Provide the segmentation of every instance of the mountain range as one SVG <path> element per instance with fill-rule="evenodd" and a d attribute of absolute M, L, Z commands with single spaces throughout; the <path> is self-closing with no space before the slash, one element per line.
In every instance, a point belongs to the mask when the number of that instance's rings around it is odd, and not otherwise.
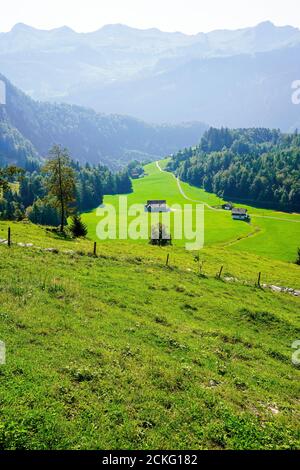
<path fill-rule="evenodd" d="M 207 126 L 199 122 L 174 125 L 162 125 L 148 124 L 140 120 L 126 116 L 100 114 L 93 110 L 73 105 L 35 101 L 12 85 L 4 76 L 0 74 L 0 80 L 5 83 L 6 91 L 6 105 L 0 105 L 0 164 L 14 163 L 25 166 L 27 160 L 36 160 L 46 156 L 51 146 L 56 143 L 68 148 L 73 158 L 81 163 L 104 164 L 114 169 L 124 166 L 131 160 L 153 160 L 177 151 L 183 147 L 192 145 L 198 142 Z"/>
<path fill-rule="evenodd" d="M 157 29 L 139 30 L 120 24 L 108 25 L 92 33 L 78 33 L 65 26 L 50 31 L 40 30 L 19 23 L 9 32 L 0 34 L 0 71 L 34 99 L 68 103 L 90 107 L 99 112 L 131 115 L 150 122 L 160 123 L 165 122 L 179 123 L 183 121 L 203 121 L 215 126 L 244 127 L 259 126 L 278 127 L 285 131 L 292 130 L 300 125 L 300 108 L 292 104 L 291 82 L 300 78 L 300 30 L 290 26 L 278 27 L 270 22 L 264 22 L 257 26 L 233 31 L 221 30 L 193 35 L 161 32 Z"/>

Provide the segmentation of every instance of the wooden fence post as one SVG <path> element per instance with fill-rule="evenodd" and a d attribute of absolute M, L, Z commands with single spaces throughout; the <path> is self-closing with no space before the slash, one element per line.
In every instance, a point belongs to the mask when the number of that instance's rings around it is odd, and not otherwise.
<path fill-rule="evenodd" d="M 8 247 L 11 247 L 11 229 L 12 228 L 8 227 Z"/>
<path fill-rule="evenodd" d="M 219 278 L 217 279 L 220 279 L 223 271 L 224 266 L 221 266 L 219 273 L 217 277 Z"/>
<path fill-rule="evenodd" d="M 97 244 L 98 243 L 94 242 L 94 247 L 93 252 L 94 256 L 97 256 Z"/>
<path fill-rule="evenodd" d="M 258 275 L 257 286 L 260 287 L 261 287 L 261 273 L 260 271 Z"/>
<path fill-rule="evenodd" d="M 204 267 L 204 262 L 202 259 L 201 265 L 199 262 L 199 275 L 202 275 L 203 265 Z"/>
<path fill-rule="evenodd" d="M 169 266 L 169 259 L 170 255 L 169 254 L 167 255 L 166 266 Z"/>

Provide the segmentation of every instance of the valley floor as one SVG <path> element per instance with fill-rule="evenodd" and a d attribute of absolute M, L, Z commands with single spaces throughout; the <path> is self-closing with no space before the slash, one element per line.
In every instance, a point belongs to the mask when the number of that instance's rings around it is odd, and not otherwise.
<path fill-rule="evenodd" d="M 265 209 L 259 209 L 242 204 L 238 206 L 246 208 L 251 216 L 251 223 L 232 220 L 231 213 L 217 208 L 225 202 L 218 197 L 203 190 L 178 181 L 172 174 L 162 171 L 166 165 L 166 161 L 150 164 L 145 167 L 146 177 L 133 181 L 133 193 L 128 195 L 128 204 L 146 204 L 147 200 L 154 199 L 162 199 L 167 200 L 168 205 L 178 204 L 182 206 L 190 204 L 194 212 L 197 203 L 205 204 L 204 223 L 204 246 L 226 246 L 230 250 L 241 252 L 248 252 L 271 258 L 285 261 L 294 262 L 297 255 L 297 250 L 300 244 L 300 215 L 284 213 Z M 97 240 L 96 229 L 101 218 L 97 215 L 96 210 L 83 215 L 84 222 L 88 225 L 90 237 Z M 118 196 L 105 196 L 104 205 L 113 205 L 119 215 Z M 187 240 L 173 240 L 177 246 L 184 246 Z M 171 234 L 173 230 L 173 220 L 171 214 Z M 136 244 L 137 240 L 132 242 Z"/>

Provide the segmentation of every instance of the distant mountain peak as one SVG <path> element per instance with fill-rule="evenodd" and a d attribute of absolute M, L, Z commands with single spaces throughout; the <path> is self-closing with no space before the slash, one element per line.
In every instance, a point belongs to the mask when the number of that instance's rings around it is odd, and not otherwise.
<path fill-rule="evenodd" d="M 20 23 L 15 24 L 11 30 L 11 32 L 26 31 L 34 31 L 35 29 L 35 28 L 20 22 Z"/>
<path fill-rule="evenodd" d="M 273 22 L 266 20 L 268 21 L 259 22 L 261 23 L 257 24 L 256 28 L 263 29 L 271 29 L 276 28 L 275 24 Z"/>
<path fill-rule="evenodd" d="M 50 31 L 58 32 L 67 33 L 69 33 L 76 34 L 74 30 L 71 28 L 65 25 L 64 26 L 56 28 Z"/>
<path fill-rule="evenodd" d="M 24 23 L 18 23 L 13 26 L 13 27 L 10 32 L 12 33 L 21 32 L 35 32 L 44 34 L 45 33 L 57 32 L 68 33 L 76 34 L 74 30 L 67 26 L 66 25 L 48 30 L 39 29 L 28 25 Z"/>
<path fill-rule="evenodd" d="M 108 24 L 101 27 L 98 31 L 110 32 L 127 31 L 133 30 L 136 28 L 133 28 L 127 25 L 120 23 L 114 23 L 112 24 Z"/>
<path fill-rule="evenodd" d="M 254 27 L 254 29 L 262 31 L 270 32 L 282 31 L 282 30 L 291 31 L 299 31 L 299 29 L 295 27 L 289 25 L 283 26 L 278 26 L 273 23 L 274 22 L 269 21 L 265 21 L 258 24 L 258 25 Z"/>
<path fill-rule="evenodd" d="M 132 27 L 121 23 L 116 23 L 114 24 L 108 24 L 103 26 L 98 30 L 96 32 L 119 34 L 124 33 L 138 33 L 136 34 L 150 33 L 162 35 L 168 34 L 170 33 L 163 32 L 159 29 L 154 27 L 152 28 L 148 28 L 144 29 Z M 175 34 L 180 34 L 184 36 L 184 34 L 182 33 L 172 33 Z"/>

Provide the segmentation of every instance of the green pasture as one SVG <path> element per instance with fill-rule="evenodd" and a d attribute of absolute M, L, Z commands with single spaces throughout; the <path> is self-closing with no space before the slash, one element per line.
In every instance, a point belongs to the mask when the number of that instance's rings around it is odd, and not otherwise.
<path fill-rule="evenodd" d="M 0 450 L 125 449 L 299 449 L 299 371 L 292 361 L 292 344 L 299 336 L 299 298 L 285 293 L 277 293 L 253 287 L 257 272 L 262 271 L 264 281 L 299 287 L 299 266 L 215 246 L 206 247 L 201 253 L 201 260 L 205 262 L 201 276 L 193 254 L 180 247 L 162 248 L 126 241 L 98 243 L 97 257 L 91 256 L 92 240 L 65 240 L 43 228 L 23 223 L 12 223 L 11 227 L 13 242 L 33 242 L 35 246 L 30 248 L 0 245 L 0 340 L 6 344 L 6 365 L 0 365 Z M 236 276 L 240 281 L 228 282 L 214 278 L 221 265 L 225 265 L 223 276 Z M 0 222 L 0 238 L 7 233 L 8 222 Z M 47 253 L 39 248 L 48 246 L 57 250 Z M 170 267 L 165 266 L 166 254 L 170 252 Z"/>
<path fill-rule="evenodd" d="M 204 246 L 225 246 L 233 250 L 246 251 L 265 256 L 286 261 L 295 261 L 297 249 L 300 245 L 300 216 L 296 214 L 289 214 L 266 209 L 256 208 L 242 204 L 239 206 L 247 208 L 251 216 L 251 224 L 232 220 L 230 213 L 219 209 L 224 201 L 218 197 L 199 188 L 193 187 L 186 183 L 180 183 L 182 189 L 189 200 L 185 199 L 180 191 L 176 180 L 171 173 L 161 172 L 154 162 L 145 167 L 146 177 L 133 181 L 133 193 L 128 195 L 128 206 L 135 204 L 145 205 L 148 199 L 166 199 L 169 206 L 178 205 L 188 205 L 187 214 L 192 217 L 192 228 L 195 229 L 195 210 L 197 203 L 204 203 Z M 111 205 L 115 208 L 118 222 L 117 235 L 121 225 L 130 225 L 136 217 L 130 217 L 125 221 L 123 212 L 119 210 L 119 196 L 106 196 L 104 200 L 104 207 Z M 99 222 L 103 219 L 104 215 L 97 215 L 97 210 L 83 214 L 83 219 L 88 227 L 90 239 L 98 240 L 96 229 Z M 185 237 L 181 239 L 174 239 L 174 217 L 179 216 L 178 210 L 170 213 L 170 225 L 166 223 L 173 236 L 173 243 L 178 246 L 185 246 L 187 241 Z M 141 220 L 148 221 L 149 235 L 151 226 L 150 215 L 145 212 L 141 217 Z M 134 243 L 145 243 L 145 240 L 130 240 Z M 162 169 L 166 166 L 166 160 L 159 163 Z"/>

